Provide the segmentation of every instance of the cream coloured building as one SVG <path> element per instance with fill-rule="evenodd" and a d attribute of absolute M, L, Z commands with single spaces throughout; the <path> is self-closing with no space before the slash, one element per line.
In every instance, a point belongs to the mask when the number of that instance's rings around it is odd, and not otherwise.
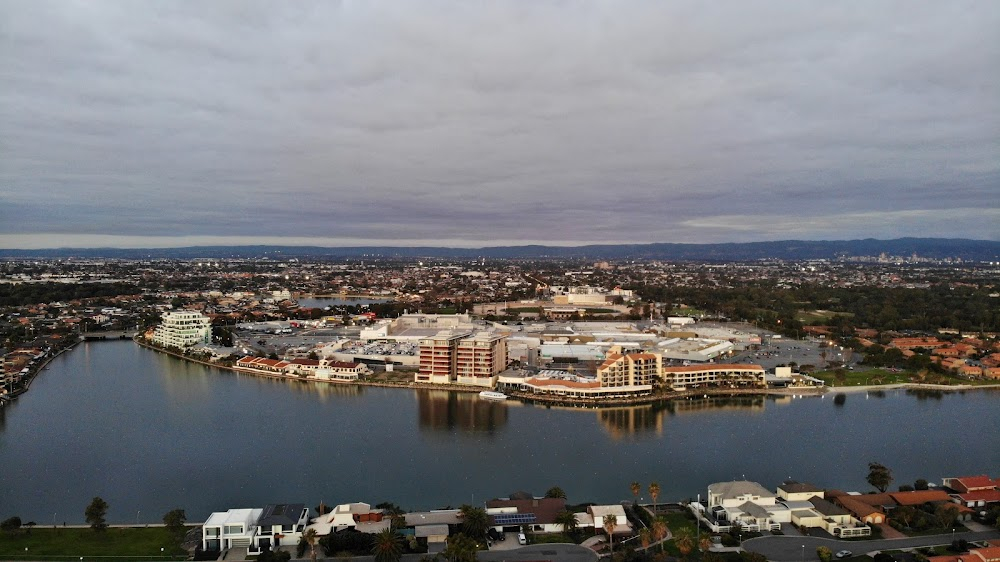
<path fill-rule="evenodd" d="M 163 314 L 160 325 L 154 330 L 151 339 L 152 343 L 167 347 L 174 347 L 183 349 L 198 345 L 211 343 L 211 321 L 208 317 L 198 312 L 190 311 L 170 311 Z"/>

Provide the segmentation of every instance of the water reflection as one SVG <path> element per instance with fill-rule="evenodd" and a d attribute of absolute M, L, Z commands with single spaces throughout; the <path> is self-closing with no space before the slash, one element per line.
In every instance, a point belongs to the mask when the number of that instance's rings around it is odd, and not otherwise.
<path fill-rule="evenodd" d="M 477 394 L 432 390 L 417 390 L 418 412 L 419 425 L 421 429 L 428 429 L 449 431 L 455 429 L 478 432 L 493 432 L 507 424 L 508 408 L 506 404 L 481 399 Z"/>
<path fill-rule="evenodd" d="M 663 419 L 668 407 L 664 404 L 631 407 L 609 408 L 598 410 L 597 415 L 599 421 L 612 438 L 617 439 L 634 434 L 650 432 L 657 434 L 661 434 L 663 430 Z"/>

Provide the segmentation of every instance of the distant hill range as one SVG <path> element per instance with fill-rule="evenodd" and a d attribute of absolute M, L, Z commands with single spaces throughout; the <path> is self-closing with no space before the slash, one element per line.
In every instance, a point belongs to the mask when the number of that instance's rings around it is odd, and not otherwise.
<path fill-rule="evenodd" d="M 915 254 L 921 257 L 938 259 L 959 258 L 965 261 L 1000 261 L 1000 242 L 962 239 L 901 238 L 892 240 L 802 241 L 797 240 L 761 242 L 708 244 L 685 244 L 663 243 L 616 245 L 592 245 L 569 247 L 532 245 L 473 248 L 370 246 L 366 247 L 258 246 L 207 246 L 143 249 L 91 248 L 64 248 L 33 250 L 0 249 L 0 258 L 70 258 L 150 259 L 239 258 L 357 258 L 362 257 L 475 259 L 480 258 L 549 259 L 593 259 L 597 260 L 646 259 L 688 261 L 752 261 L 764 259 L 798 260 L 809 259 L 832 259 L 844 256 L 877 256 L 881 254 L 909 257 Z"/>

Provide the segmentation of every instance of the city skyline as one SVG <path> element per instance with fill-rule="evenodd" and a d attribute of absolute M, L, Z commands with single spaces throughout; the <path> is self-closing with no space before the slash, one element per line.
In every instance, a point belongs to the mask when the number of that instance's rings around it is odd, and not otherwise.
<path fill-rule="evenodd" d="M 991 2 L 837 4 L 785 2 L 721 5 L 682 2 L 484 4 L 441 2 L 139 4 L 116 2 L 77 4 L 3 1 L 0 60 L 0 248 L 101 247 L 170 247 L 204 245 L 433 246 L 478 247 L 505 245 L 679 242 L 684 243 L 919 237 L 1000 240 L 1000 74 L 1000 7 Z"/>

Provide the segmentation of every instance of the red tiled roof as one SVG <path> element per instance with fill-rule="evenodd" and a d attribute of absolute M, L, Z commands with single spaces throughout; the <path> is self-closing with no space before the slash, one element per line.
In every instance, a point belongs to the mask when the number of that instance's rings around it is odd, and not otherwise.
<path fill-rule="evenodd" d="M 930 502 L 952 501 L 950 496 L 942 490 L 920 490 L 916 491 L 888 493 L 899 505 L 919 505 Z"/>
<path fill-rule="evenodd" d="M 954 481 L 959 483 L 967 490 L 971 491 L 979 489 L 992 489 L 997 487 L 1000 483 L 992 479 L 986 475 L 975 475 L 977 476 L 962 477 L 951 479 Z"/>
<path fill-rule="evenodd" d="M 966 502 L 973 501 L 996 502 L 1000 502 L 1000 490 L 994 489 L 990 489 L 988 490 L 977 490 L 961 494 L 957 494 L 959 498 Z"/>

